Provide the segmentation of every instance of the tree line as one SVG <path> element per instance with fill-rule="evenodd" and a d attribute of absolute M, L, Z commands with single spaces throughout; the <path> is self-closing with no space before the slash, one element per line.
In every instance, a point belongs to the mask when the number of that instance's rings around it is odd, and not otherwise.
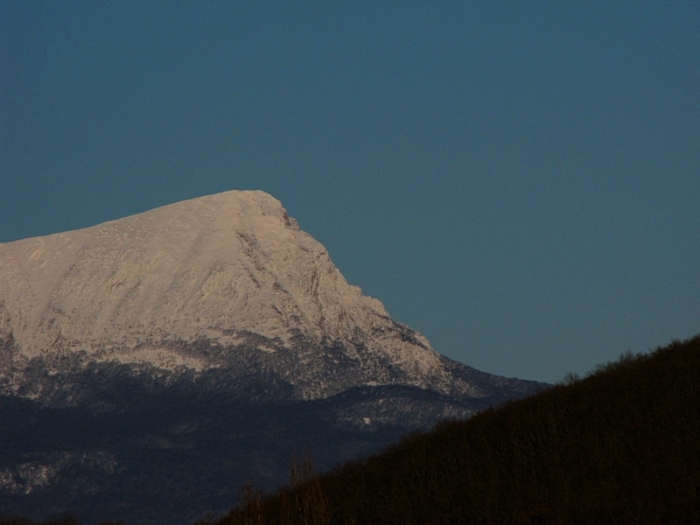
<path fill-rule="evenodd" d="M 700 524 L 700 336 L 640 355 L 624 354 L 617 361 L 603 365 L 583 379 L 572 376 L 557 386 L 525 399 L 484 411 L 468 420 L 444 422 L 427 434 L 409 436 L 387 450 L 368 459 L 347 464 L 323 475 L 303 477 L 276 493 L 264 497 L 250 489 L 237 508 L 209 525 L 289 524 L 318 525 L 395 524 L 400 525 L 499 524 L 572 524 L 577 523 Z"/>

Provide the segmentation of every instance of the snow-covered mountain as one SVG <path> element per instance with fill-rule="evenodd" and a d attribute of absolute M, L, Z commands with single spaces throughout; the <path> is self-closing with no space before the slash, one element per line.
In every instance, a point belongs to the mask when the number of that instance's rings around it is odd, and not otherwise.
<path fill-rule="evenodd" d="M 19 372 L 34 357 L 84 351 L 89 359 L 127 363 L 147 363 L 163 369 L 199 371 L 223 367 L 238 348 L 254 346 L 260 352 L 274 354 L 286 351 L 285 359 L 268 359 L 272 363 L 292 359 L 304 364 L 300 375 L 287 375 L 283 369 L 277 370 L 296 388 L 301 399 L 326 397 L 358 384 L 406 384 L 448 393 L 479 394 L 478 389 L 453 375 L 423 335 L 393 321 L 381 303 L 349 285 L 331 261 L 325 248 L 298 227 L 278 201 L 262 191 L 232 191 L 178 203 L 90 228 L 0 245 L 0 335 L 13 338 L 16 349 L 11 365 Z M 330 381 L 328 374 L 343 369 L 336 366 L 341 361 L 352 365 L 351 378 L 335 372 Z M 213 352 L 192 351 L 193 344 L 217 349 Z"/>
<path fill-rule="evenodd" d="M 290 450 L 289 436 L 316 449 L 321 467 L 371 451 L 410 430 L 425 428 L 444 417 L 465 417 L 484 406 L 530 393 L 543 385 L 483 373 L 437 354 L 423 335 L 391 319 L 382 304 L 346 282 L 321 244 L 302 231 L 277 200 L 262 191 L 231 191 L 162 207 L 148 212 L 80 230 L 0 244 L 0 417 L 6 430 L 0 433 L 0 447 L 16 453 L 0 455 L 0 490 L 21 509 L 54 499 L 80 506 L 84 491 L 116 498 L 114 505 L 126 508 L 114 491 L 135 482 L 123 482 L 143 465 L 134 450 L 187 451 L 138 476 L 141 484 L 170 468 L 180 468 L 185 478 L 201 467 L 202 453 L 211 455 L 211 470 L 237 465 L 232 483 L 254 476 L 271 486 L 280 482 L 280 468 Z M 75 431 L 57 430 L 41 418 L 65 421 L 70 413 L 79 427 L 92 420 L 83 434 L 94 435 L 94 442 L 76 444 Z M 53 444 L 37 451 L 27 437 L 43 432 L 53 435 Z M 203 438 L 236 441 L 233 450 L 200 445 Z M 117 413 L 127 432 L 116 442 L 111 431 Z M 36 411 L 33 421 L 13 428 L 11 419 Z M 186 488 L 186 482 L 168 490 L 165 499 Z M 163 421 L 153 429 L 142 423 L 143 418 Z M 143 520 L 147 517 L 136 510 L 125 516 Z M 219 500 L 202 505 L 201 510 L 225 504 Z M 278 437 L 266 443 L 262 433 Z M 203 490 L 215 490 L 200 479 Z M 255 405 L 255 418 L 245 411 Z M 225 433 L 219 424 L 228 421 Z"/>

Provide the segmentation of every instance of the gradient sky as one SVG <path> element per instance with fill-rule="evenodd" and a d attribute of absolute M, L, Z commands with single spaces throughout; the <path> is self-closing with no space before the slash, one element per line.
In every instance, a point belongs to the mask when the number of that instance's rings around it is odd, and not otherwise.
<path fill-rule="evenodd" d="M 304 230 L 323 243 L 347 280 L 383 302 L 394 318 L 426 334 L 437 351 L 487 372 L 557 382 L 568 372 L 583 374 L 626 351 L 638 352 L 700 333 L 700 2 L 284 2 L 70 1 L 0 0 L 0 242 L 90 226 L 181 200 L 232 189 L 263 189 L 279 199 Z"/>

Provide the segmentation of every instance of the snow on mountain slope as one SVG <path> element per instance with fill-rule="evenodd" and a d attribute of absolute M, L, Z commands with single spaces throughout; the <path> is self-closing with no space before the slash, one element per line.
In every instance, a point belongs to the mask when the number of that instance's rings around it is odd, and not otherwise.
<path fill-rule="evenodd" d="M 21 369 L 30 359 L 55 353 L 85 351 L 92 360 L 152 364 L 165 369 L 182 367 L 199 371 L 221 365 L 222 361 L 181 349 L 202 340 L 229 353 L 254 339 L 258 351 L 272 353 L 296 348 L 301 364 L 321 363 L 323 347 L 341 349 L 340 361 L 359 364 L 364 370 L 361 380 L 367 384 L 404 383 L 449 392 L 471 390 L 469 385 L 453 376 L 423 336 L 393 321 L 379 301 L 363 295 L 359 288 L 348 284 L 330 259 L 324 247 L 300 229 L 278 201 L 262 191 L 231 191 L 165 206 L 158 209 L 80 230 L 0 244 L 0 336 L 12 341 L 16 351 L 12 358 L 13 369 Z M 319 388 L 311 397 L 328 395 L 338 388 Z"/>

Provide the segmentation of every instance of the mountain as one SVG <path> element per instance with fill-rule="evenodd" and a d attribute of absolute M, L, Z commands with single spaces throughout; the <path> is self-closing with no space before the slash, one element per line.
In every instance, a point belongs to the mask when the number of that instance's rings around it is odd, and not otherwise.
<path fill-rule="evenodd" d="M 8 511 L 43 516 L 73 508 L 88 521 L 106 518 L 177 523 L 232 506 L 241 484 L 249 477 L 267 489 L 281 484 L 291 455 L 311 448 L 321 468 L 371 452 L 412 430 L 428 428 L 443 418 L 466 418 L 481 408 L 539 390 L 542 384 L 486 374 L 437 354 L 423 335 L 391 319 L 382 304 L 346 282 L 322 245 L 302 231 L 277 200 L 261 191 L 232 191 L 178 203 L 86 229 L 0 244 L 0 501 Z M 179 496 L 185 489 L 189 496 L 187 506 Z"/>

